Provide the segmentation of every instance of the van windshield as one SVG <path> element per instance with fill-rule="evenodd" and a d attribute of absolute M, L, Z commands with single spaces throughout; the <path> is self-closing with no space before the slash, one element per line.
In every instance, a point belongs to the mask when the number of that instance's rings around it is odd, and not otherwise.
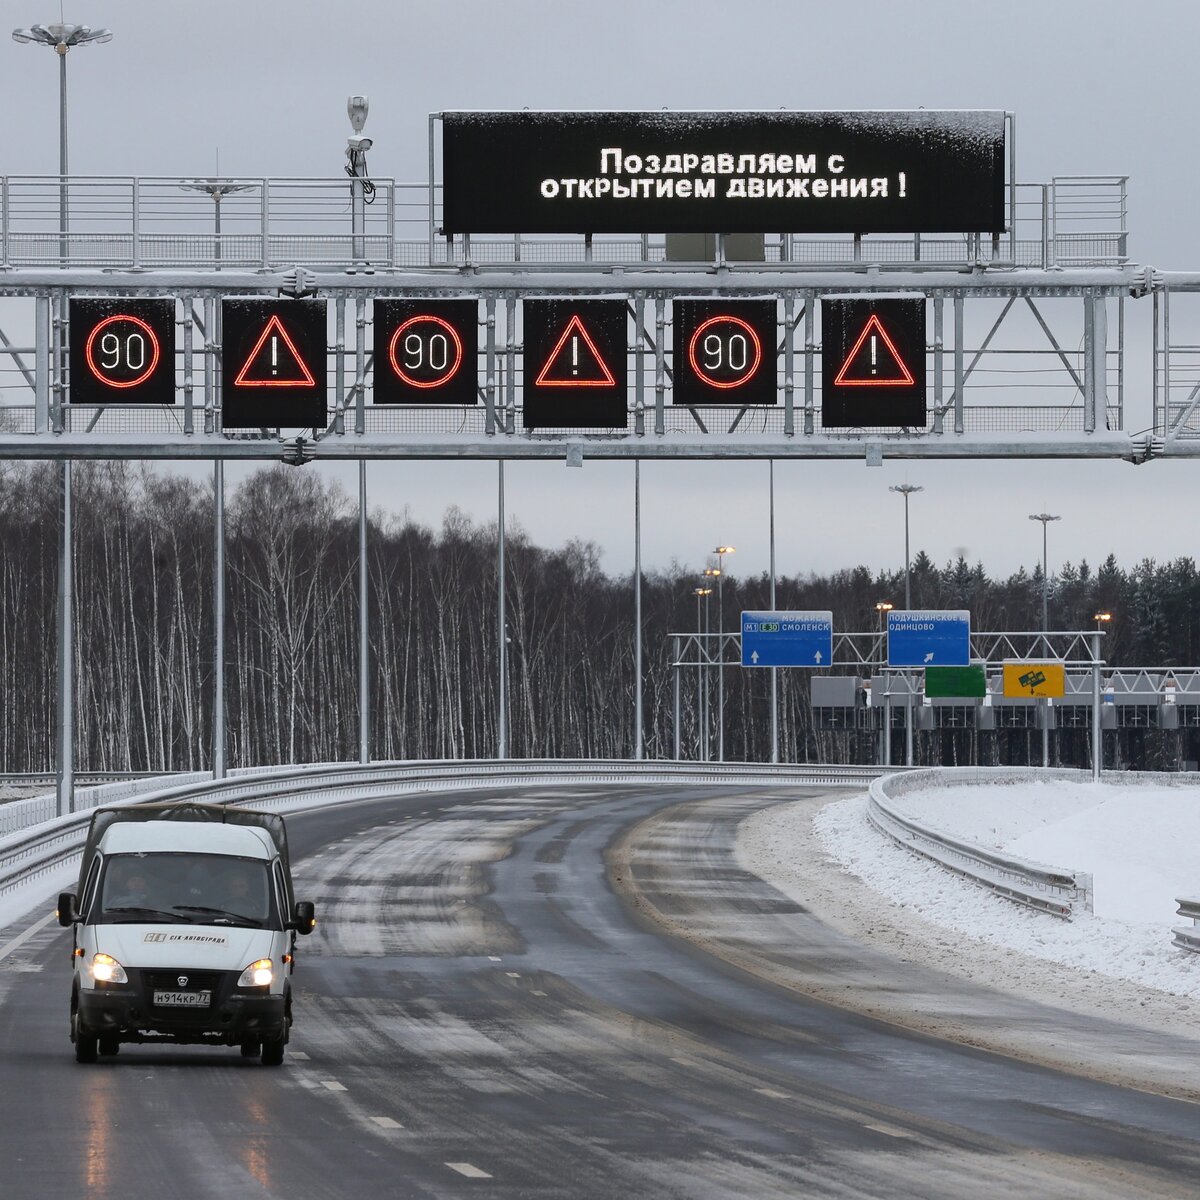
<path fill-rule="evenodd" d="M 142 923 L 172 922 L 239 925 L 257 927 L 276 924 L 267 863 L 261 860 L 222 855 L 186 853 L 115 854 L 106 858 L 98 892 L 99 900 L 93 921 L 97 923 L 137 922 Z"/>

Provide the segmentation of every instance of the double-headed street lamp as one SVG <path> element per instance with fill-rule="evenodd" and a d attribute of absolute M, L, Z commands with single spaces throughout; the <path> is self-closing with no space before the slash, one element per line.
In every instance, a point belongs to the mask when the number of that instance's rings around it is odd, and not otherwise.
<path fill-rule="evenodd" d="M 1042 626 L 1044 635 L 1048 630 L 1048 576 L 1047 553 L 1047 531 L 1049 522 L 1061 520 L 1060 516 L 1044 512 L 1029 515 L 1029 520 L 1041 522 L 1043 527 L 1043 615 Z"/>
<path fill-rule="evenodd" d="M 60 69 L 60 157 L 59 165 L 60 187 L 60 260 L 66 261 L 69 230 L 67 188 L 68 164 L 67 107 L 67 84 L 66 65 L 68 51 L 73 47 L 110 41 L 113 35 L 109 29 L 94 29 L 88 26 L 68 24 L 35 24 L 28 28 L 13 30 L 12 37 L 16 42 L 38 44 L 50 47 L 59 55 Z"/>
<path fill-rule="evenodd" d="M 724 655 L 723 634 L 724 630 L 723 617 L 723 561 L 724 555 L 735 553 L 735 547 L 728 545 L 719 545 L 711 552 L 717 556 L 717 567 L 706 569 L 705 576 L 716 578 L 718 595 L 718 761 L 724 762 Z"/>
<path fill-rule="evenodd" d="M 708 735 L 706 674 L 703 659 L 698 653 L 697 699 L 698 713 L 698 756 L 704 761 L 708 761 Z M 701 639 L 701 633 L 707 633 L 708 598 L 712 593 L 713 588 L 698 586 L 692 590 L 696 598 L 697 624 L 697 641 L 699 646 L 706 647 L 707 643 Z M 702 598 L 704 603 L 704 624 L 701 623 L 701 604 Z"/>

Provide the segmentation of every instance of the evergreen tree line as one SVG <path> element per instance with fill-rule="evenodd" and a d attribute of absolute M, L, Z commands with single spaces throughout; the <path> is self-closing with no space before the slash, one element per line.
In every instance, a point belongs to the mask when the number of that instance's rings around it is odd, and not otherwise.
<path fill-rule="evenodd" d="M 210 766 L 213 645 L 213 525 L 211 485 L 115 461 L 74 466 L 77 759 L 81 771 L 198 769 Z M 255 473 L 227 496 L 226 695 L 228 753 L 230 765 L 354 759 L 358 748 L 358 537 L 356 509 L 339 486 L 314 471 L 278 466 Z M 368 532 L 373 758 L 489 757 L 497 752 L 497 530 L 450 509 L 439 530 L 375 512 Z M 625 757 L 633 752 L 634 615 L 632 578 L 605 574 L 597 546 L 578 540 L 554 551 L 535 546 L 513 525 L 507 543 L 509 753 L 518 757 Z M 0 463 L 0 772 L 44 771 L 54 764 L 58 467 Z M 1104 657 L 1121 666 L 1200 664 L 1200 574 L 1191 558 L 1122 568 L 1111 555 L 1100 567 L 1067 563 L 1051 581 L 1051 628 L 1090 629 L 1095 611 L 1112 611 Z M 960 558 L 941 567 L 919 552 L 911 569 L 914 607 L 970 609 L 977 631 L 1041 628 L 1041 567 L 998 580 Z M 645 753 L 666 758 L 673 754 L 673 680 L 668 633 L 696 630 L 695 572 L 676 566 L 643 576 Z M 903 597 L 903 572 L 853 567 L 823 577 L 800 572 L 777 580 L 778 608 L 832 609 L 837 630 L 875 629 L 877 601 Z M 787 761 L 874 760 L 877 737 L 814 728 L 806 671 L 778 672 L 781 756 Z M 725 675 L 726 758 L 769 760 L 769 672 L 731 669 Z M 1040 734 L 919 733 L 921 761 L 1040 761 Z M 739 610 L 769 607 L 766 576 L 724 579 L 725 626 L 734 630 Z M 697 756 L 699 671 L 685 667 L 680 678 L 683 757 Z M 1155 762 L 1187 751 L 1181 742 L 1171 751 L 1134 749 L 1131 756 Z M 1067 737 L 1064 754 L 1083 760 L 1087 737 Z M 716 718 L 716 677 L 710 674 L 710 735 Z M 716 628 L 715 593 L 709 599 L 711 628 Z"/>

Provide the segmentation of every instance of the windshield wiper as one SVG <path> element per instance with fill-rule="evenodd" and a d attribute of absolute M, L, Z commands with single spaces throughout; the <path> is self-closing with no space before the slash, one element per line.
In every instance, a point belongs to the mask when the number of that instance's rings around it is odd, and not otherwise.
<path fill-rule="evenodd" d="M 117 907 L 108 907 L 103 910 L 104 914 L 124 913 L 150 914 L 168 918 L 177 922 L 188 920 L 176 912 L 149 907 L 135 906 L 119 906 Z"/>
<path fill-rule="evenodd" d="M 195 905 L 176 905 L 172 906 L 177 910 L 209 914 L 261 928 L 262 922 L 256 918 L 219 908 Z"/>

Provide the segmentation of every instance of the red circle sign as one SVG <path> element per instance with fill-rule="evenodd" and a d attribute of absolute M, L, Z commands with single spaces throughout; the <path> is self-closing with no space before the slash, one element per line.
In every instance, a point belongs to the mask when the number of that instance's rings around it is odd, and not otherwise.
<path fill-rule="evenodd" d="M 452 323 L 436 315 L 426 313 L 412 316 L 399 325 L 389 342 L 388 354 L 390 363 L 397 376 L 408 385 L 421 389 L 433 389 L 443 386 L 457 374 L 463 363 L 463 346 L 461 337 Z M 418 328 L 426 325 L 432 326 L 431 331 Z"/>
<path fill-rule="evenodd" d="M 159 363 L 160 347 L 157 335 L 149 323 L 134 315 L 118 313 L 105 318 L 96 324 L 87 339 L 85 350 L 85 361 L 91 374 L 105 386 L 121 389 L 135 388 L 152 376 Z"/>
<path fill-rule="evenodd" d="M 707 385 L 721 389 L 732 389 L 742 386 L 755 375 L 762 361 L 762 350 L 759 336 L 751 324 L 739 317 L 728 314 L 719 314 L 704 321 L 697 327 L 688 344 L 688 361 L 695 376 Z M 725 326 L 733 326 L 732 332 L 719 329 Z M 698 347 L 703 361 L 698 360 Z"/>

